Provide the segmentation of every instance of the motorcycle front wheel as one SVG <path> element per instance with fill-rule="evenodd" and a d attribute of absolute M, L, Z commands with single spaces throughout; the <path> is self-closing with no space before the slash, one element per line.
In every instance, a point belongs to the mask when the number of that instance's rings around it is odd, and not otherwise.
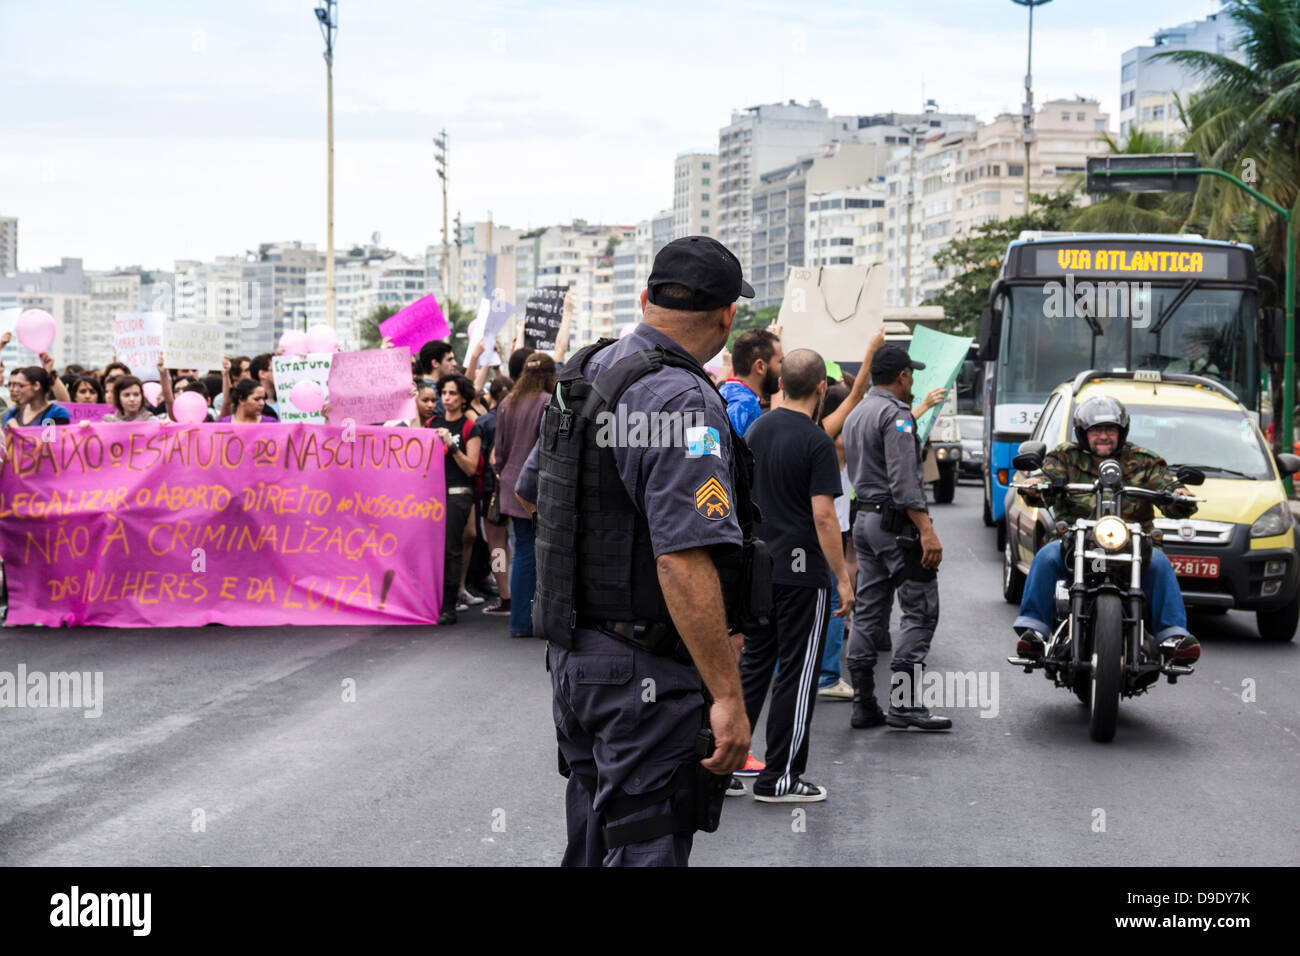
<path fill-rule="evenodd" d="M 1089 733 L 1094 741 L 1107 742 L 1113 739 L 1116 728 L 1123 671 L 1123 614 L 1121 600 L 1117 594 L 1104 593 L 1097 596 L 1092 613 L 1092 668 Z"/>

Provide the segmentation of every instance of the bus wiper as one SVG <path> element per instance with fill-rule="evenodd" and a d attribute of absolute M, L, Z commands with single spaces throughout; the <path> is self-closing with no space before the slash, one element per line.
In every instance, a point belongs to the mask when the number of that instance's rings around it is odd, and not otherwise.
<path fill-rule="evenodd" d="M 1164 308 L 1149 332 L 1158 336 L 1172 317 L 1175 311 L 1181 306 L 1200 283 L 1198 279 L 1190 279 L 1183 284 L 1176 295 Z M 1159 351 L 1159 342 L 1157 338 L 1157 354 Z"/>
<path fill-rule="evenodd" d="M 1215 465 L 1186 463 L 1178 463 L 1170 466 L 1171 470 L 1175 471 L 1180 467 L 1191 467 L 1203 471 L 1210 471 L 1218 473 L 1226 474 L 1249 480 L 1258 480 L 1256 476 L 1251 475 L 1230 469 Z"/>

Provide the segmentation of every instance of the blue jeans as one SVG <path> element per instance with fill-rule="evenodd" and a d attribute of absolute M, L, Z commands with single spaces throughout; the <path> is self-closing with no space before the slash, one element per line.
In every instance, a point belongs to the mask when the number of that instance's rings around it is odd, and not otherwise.
<path fill-rule="evenodd" d="M 528 633 L 532 631 L 531 607 L 536 585 L 536 569 L 534 545 L 535 534 L 532 519 L 510 516 L 515 535 L 515 544 L 512 561 L 510 579 L 511 608 L 509 619 L 509 632 L 514 633 Z"/>
<path fill-rule="evenodd" d="M 827 688 L 835 685 L 841 678 L 841 654 L 845 629 L 844 618 L 834 616 L 834 612 L 841 608 L 836 579 L 832 572 L 830 589 L 831 599 L 830 609 L 832 613 L 829 622 L 819 677 L 819 689 Z"/>
<path fill-rule="evenodd" d="M 1069 580 L 1061 552 L 1061 541 L 1054 541 L 1047 544 L 1036 554 L 1026 581 L 1019 614 L 1013 625 L 1013 629 L 1032 628 L 1045 635 L 1051 635 L 1054 616 L 1055 584 L 1057 580 Z M 1188 635 L 1186 613 L 1176 575 L 1171 563 L 1161 549 L 1153 548 L 1150 561 L 1142 574 L 1141 585 L 1151 612 L 1155 639 L 1158 643 L 1170 637 Z"/>

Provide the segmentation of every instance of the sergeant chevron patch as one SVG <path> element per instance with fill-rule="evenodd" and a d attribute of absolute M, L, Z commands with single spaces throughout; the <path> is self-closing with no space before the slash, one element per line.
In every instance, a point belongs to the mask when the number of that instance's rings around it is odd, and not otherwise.
<path fill-rule="evenodd" d="M 695 496 L 697 512 L 707 519 L 712 520 L 722 520 L 729 516 L 730 512 L 729 500 L 725 489 L 719 480 L 715 477 L 711 477 L 697 489 Z"/>

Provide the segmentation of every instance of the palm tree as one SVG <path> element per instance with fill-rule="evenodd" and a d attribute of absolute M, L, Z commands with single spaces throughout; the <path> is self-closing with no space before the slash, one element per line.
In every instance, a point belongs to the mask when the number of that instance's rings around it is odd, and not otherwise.
<path fill-rule="evenodd" d="M 1293 224 L 1300 218 L 1300 0 L 1225 0 L 1224 12 L 1242 29 L 1238 49 L 1244 55 L 1245 63 L 1221 54 L 1196 51 L 1174 51 L 1158 55 L 1189 67 L 1208 84 L 1181 112 L 1189 132 L 1184 148 L 1197 153 L 1200 162 L 1230 172 L 1293 213 Z M 1249 240 L 1257 248 L 1260 271 L 1281 283 L 1287 268 L 1296 269 L 1296 262 L 1285 263 L 1286 220 L 1231 184 L 1216 177 L 1201 177 L 1189 215 L 1189 223 L 1208 236 Z M 1280 368 L 1272 368 L 1274 410 L 1282 403 Z M 1291 437 L 1278 435 L 1274 441 L 1289 445 Z"/>
<path fill-rule="evenodd" d="M 1226 0 L 1224 12 L 1238 24 L 1243 34 L 1238 45 L 1246 63 L 1221 54 L 1198 51 L 1173 51 L 1157 55 L 1190 68 L 1208 83 L 1181 112 L 1189 132 L 1184 148 L 1197 154 L 1201 162 L 1234 174 L 1283 207 L 1296 209 L 1300 183 L 1300 0 Z M 1268 271 L 1279 277 L 1283 274 L 1285 251 L 1285 220 L 1235 187 L 1215 177 L 1201 177 L 1190 213 L 1190 220 L 1211 236 L 1249 239 L 1258 249 Z"/>

